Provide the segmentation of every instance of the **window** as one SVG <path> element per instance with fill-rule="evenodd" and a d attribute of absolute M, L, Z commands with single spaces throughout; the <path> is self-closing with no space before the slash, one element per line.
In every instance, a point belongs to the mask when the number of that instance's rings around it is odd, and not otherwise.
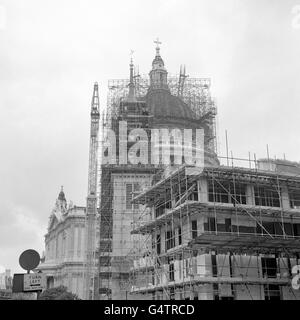
<path fill-rule="evenodd" d="M 56 258 L 60 257 L 59 256 L 59 238 L 57 238 L 56 241 Z"/>
<path fill-rule="evenodd" d="M 182 240 L 181 227 L 178 227 L 178 245 L 181 245 L 182 244 Z"/>
<path fill-rule="evenodd" d="M 214 300 L 220 300 L 219 293 L 219 289 L 218 284 L 214 283 L 213 286 L 213 290 Z"/>
<path fill-rule="evenodd" d="M 112 221 L 109 216 L 108 218 L 105 214 L 104 216 L 103 214 L 102 219 L 100 226 L 100 230 L 101 238 L 103 239 L 107 238 L 107 239 L 112 237 Z"/>
<path fill-rule="evenodd" d="M 273 285 L 269 284 L 271 285 L 265 285 L 264 288 L 265 300 L 281 300 L 280 288 L 279 285 Z"/>
<path fill-rule="evenodd" d="M 199 200 L 198 195 L 198 185 L 195 185 L 195 186 L 191 193 L 188 197 L 188 200 L 194 201 L 198 201 Z"/>
<path fill-rule="evenodd" d="M 294 236 L 300 236 L 300 224 L 293 224 L 293 230 Z"/>
<path fill-rule="evenodd" d="M 232 203 L 242 204 L 246 204 L 246 184 L 238 183 L 231 184 L 231 193 L 233 193 L 235 199 L 231 199 L 232 201 Z"/>
<path fill-rule="evenodd" d="M 169 267 L 169 281 L 174 281 L 175 279 L 174 267 L 174 263 L 172 262 L 170 262 Z"/>
<path fill-rule="evenodd" d="M 212 273 L 213 277 L 217 277 L 218 275 L 217 259 L 216 255 L 214 254 L 211 255 L 212 269 Z"/>
<path fill-rule="evenodd" d="M 165 208 L 163 204 L 161 204 L 155 208 L 155 216 L 156 218 L 160 216 L 164 213 L 164 210 Z"/>
<path fill-rule="evenodd" d="M 242 183 L 223 180 L 215 180 L 211 178 L 208 181 L 208 194 L 209 202 L 229 203 L 246 204 L 246 184 Z"/>
<path fill-rule="evenodd" d="M 271 187 L 254 186 L 255 200 L 255 205 L 262 206 L 276 207 L 280 207 L 280 204 L 279 195 L 276 189 Z"/>
<path fill-rule="evenodd" d="M 109 240 L 104 240 L 100 241 L 100 252 L 112 252 L 112 242 Z"/>
<path fill-rule="evenodd" d="M 300 207 L 300 191 L 295 189 L 289 189 L 289 193 L 290 207 L 292 208 L 299 209 Z"/>
<path fill-rule="evenodd" d="M 224 185 L 224 189 L 218 182 L 214 181 L 212 178 L 208 180 L 208 192 L 209 202 L 215 202 L 228 203 L 229 201 L 228 192 L 226 192 L 226 185 Z M 224 184 L 222 183 L 221 183 L 222 185 Z"/>
<path fill-rule="evenodd" d="M 259 234 L 269 234 L 267 233 L 274 235 L 283 235 L 283 229 L 285 234 L 290 236 L 297 235 L 296 233 L 295 235 L 295 230 L 297 233 L 297 227 L 295 223 L 294 225 L 291 223 L 286 223 L 282 224 L 281 222 L 274 221 L 276 222 L 271 222 L 263 221 L 262 223 L 263 229 L 260 224 L 257 223 L 257 227 L 256 232 Z"/>
<path fill-rule="evenodd" d="M 140 191 L 140 185 L 137 183 L 131 184 L 133 183 L 128 183 L 130 184 L 126 184 L 126 210 L 138 209 L 139 207 L 139 205 L 138 204 L 134 204 L 134 205 L 131 203 L 132 199 L 138 195 Z"/>
<path fill-rule="evenodd" d="M 216 231 L 216 219 L 212 217 L 210 217 L 207 219 L 207 223 L 204 223 L 204 230 L 207 231 Z"/>
<path fill-rule="evenodd" d="M 107 267 L 111 265 L 111 257 L 109 256 L 100 256 L 99 259 L 99 263 L 102 267 L 103 266 Z"/>
<path fill-rule="evenodd" d="M 231 232 L 232 231 L 231 226 L 231 218 L 225 218 L 225 232 Z"/>
<path fill-rule="evenodd" d="M 156 249 L 157 255 L 160 255 L 161 253 L 161 239 L 160 235 L 157 235 L 156 238 Z"/>
<path fill-rule="evenodd" d="M 193 239 L 197 238 L 197 220 L 192 220 L 192 237 Z"/>
<path fill-rule="evenodd" d="M 276 278 L 277 270 L 277 265 L 276 258 L 267 258 L 263 257 L 262 259 L 261 257 L 262 266 L 262 270 L 263 276 L 266 276 L 272 278 Z"/>
<path fill-rule="evenodd" d="M 170 155 L 170 164 L 173 165 L 174 165 L 174 157 L 175 159 L 174 155 Z"/>
<path fill-rule="evenodd" d="M 173 230 L 170 230 L 165 233 L 165 237 L 166 251 L 174 247 L 175 247 L 175 239 Z"/>
<path fill-rule="evenodd" d="M 170 290 L 170 300 L 175 300 L 175 291 L 173 287 L 171 287 Z"/>
<path fill-rule="evenodd" d="M 63 231 L 62 238 L 62 256 L 65 257 L 66 253 L 66 233 L 67 232 Z"/>
<path fill-rule="evenodd" d="M 179 279 L 180 279 L 182 278 L 183 266 L 182 254 L 179 254 L 178 258 L 179 272 Z"/>
<path fill-rule="evenodd" d="M 80 257 L 81 253 L 81 248 L 82 250 L 81 246 L 82 230 L 81 226 L 80 225 L 77 229 L 78 232 L 77 237 L 78 241 L 77 246 L 77 256 Z"/>

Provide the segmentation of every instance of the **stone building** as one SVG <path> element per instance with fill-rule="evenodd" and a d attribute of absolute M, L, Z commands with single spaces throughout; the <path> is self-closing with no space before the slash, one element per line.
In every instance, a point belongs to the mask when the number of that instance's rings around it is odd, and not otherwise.
<path fill-rule="evenodd" d="M 147 78 L 134 73 L 133 63 L 130 64 L 130 75 L 129 79 L 109 81 L 109 92 L 107 106 L 107 113 L 103 121 L 103 126 L 113 131 L 117 138 L 115 163 L 101 163 L 101 189 L 99 209 L 100 217 L 99 285 L 99 295 L 96 299 L 136 299 L 140 297 L 129 296 L 130 288 L 130 269 L 133 265 L 133 258 L 139 250 L 139 242 L 144 241 L 131 233 L 133 221 L 140 215 L 140 207 L 131 203 L 132 198 L 143 190 L 149 187 L 163 174 L 167 174 L 166 167 L 171 171 L 180 166 L 176 161 L 178 147 L 174 139 L 167 142 L 162 130 L 176 129 L 181 135 L 184 129 L 203 129 L 204 135 L 202 147 L 204 163 L 214 165 L 218 165 L 215 146 L 215 128 L 214 123 L 216 112 L 216 108 L 210 94 L 210 79 L 203 78 L 187 79 L 184 68 L 181 68 L 180 77 L 169 76 L 163 60 L 160 54 L 160 49 L 157 45 L 151 69 Z M 157 140 L 143 151 L 136 146 L 150 141 L 155 135 L 154 130 L 159 130 Z M 105 140 L 101 146 L 103 155 L 110 154 Z M 120 122 L 126 122 L 125 130 L 120 129 Z M 170 154 L 163 155 L 168 146 L 170 150 Z M 147 134 L 139 134 L 137 129 L 142 129 Z M 153 161 L 153 155 L 158 156 L 158 161 Z M 130 156 L 134 156 L 137 161 L 131 161 Z M 196 149 L 196 145 L 191 145 L 191 150 Z"/>
<path fill-rule="evenodd" d="M 77 294 L 80 298 L 84 298 L 84 290 L 83 286 L 84 280 L 85 246 L 85 207 L 76 206 L 71 203 L 67 204 L 63 188 L 59 194 L 49 219 L 48 230 L 45 236 L 45 253 L 38 270 L 46 274 L 48 288 L 55 287 L 62 285 L 67 287 L 70 292 Z"/>

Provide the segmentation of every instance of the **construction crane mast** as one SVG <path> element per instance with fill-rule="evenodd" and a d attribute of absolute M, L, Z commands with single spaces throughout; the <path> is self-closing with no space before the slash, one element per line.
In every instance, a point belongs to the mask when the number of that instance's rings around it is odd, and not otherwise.
<path fill-rule="evenodd" d="M 97 173 L 98 143 L 99 121 L 100 120 L 99 105 L 99 101 L 98 84 L 95 82 L 94 87 L 91 108 L 90 144 L 89 149 L 89 157 L 88 180 L 88 190 L 86 210 L 86 222 L 85 229 L 86 233 L 85 240 L 86 250 L 85 273 L 84 281 L 85 297 L 88 300 L 94 300 L 94 287 L 96 267 L 95 265 L 96 261 L 95 253 L 96 249 L 96 239 L 97 217 Z"/>

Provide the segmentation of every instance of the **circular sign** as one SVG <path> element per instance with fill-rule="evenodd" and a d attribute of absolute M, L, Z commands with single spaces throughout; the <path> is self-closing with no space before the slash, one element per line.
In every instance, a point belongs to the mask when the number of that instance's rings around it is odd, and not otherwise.
<path fill-rule="evenodd" d="M 35 269 L 39 264 L 40 262 L 40 256 L 38 252 L 32 249 L 28 249 L 21 254 L 19 258 L 19 263 L 22 268 L 28 271 Z"/>

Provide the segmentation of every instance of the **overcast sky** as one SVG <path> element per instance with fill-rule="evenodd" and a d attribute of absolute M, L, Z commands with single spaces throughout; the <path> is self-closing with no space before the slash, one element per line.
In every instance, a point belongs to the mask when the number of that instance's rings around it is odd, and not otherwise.
<path fill-rule="evenodd" d="M 106 88 L 108 79 L 128 77 L 128 67 L 131 49 L 135 50 L 134 63 L 139 65 L 140 74 L 149 73 L 155 52 L 154 38 L 159 37 L 162 42 L 161 53 L 170 74 L 178 73 L 180 64 L 186 64 L 187 74 L 196 77 L 212 77 L 212 94 L 216 97 L 218 108 L 218 123 L 220 151 L 225 154 L 225 130 L 228 129 L 229 147 L 235 156 L 248 157 L 248 152 L 255 153 L 258 158 L 266 156 L 266 144 L 270 145 L 270 155 L 282 158 L 284 152 L 289 160 L 300 160 L 300 61 L 300 28 L 293 24 L 295 5 L 300 5 L 300 0 L 226 0 L 214 1 L 184 0 L 118 1 L 34 0 L 0 0 L 0 145 L 1 149 L 0 184 L 0 265 L 19 272 L 18 257 L 23 250 L 30 248 L 42 251 L 49 217 L 61 185 L 65 187 L 66 198 L 78 205 L 84 205 L 87 191 L 88 150 L 89 140 L 89 112 L 93 83 L 98 80 L 102 107 L 106 102 Z"/>

